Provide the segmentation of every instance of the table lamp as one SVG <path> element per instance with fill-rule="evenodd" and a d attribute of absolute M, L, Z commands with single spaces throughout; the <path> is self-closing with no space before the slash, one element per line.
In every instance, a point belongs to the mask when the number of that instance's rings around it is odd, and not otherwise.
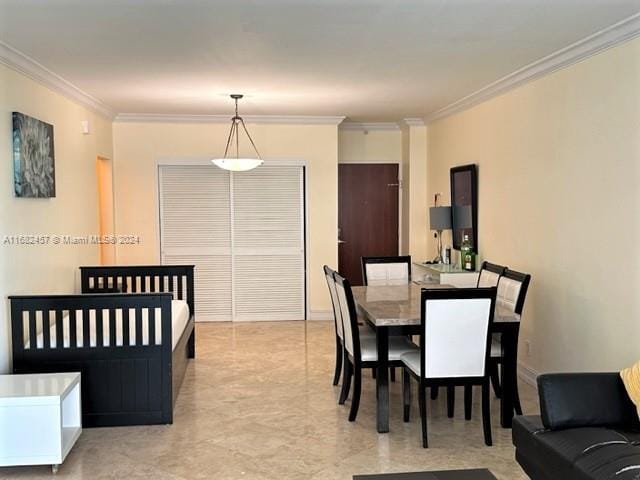
<path fill-rule="evenodd" d="M 451 207 L 447 206 L 437 206 L 437 195 L 436 197 L 436 205 L 429 208 L 429 221 L 431 230 L 435 230 L 438 241 L 438 252 L 436 258 L 432 261 L 435 263 L 442 263 L 442 231 L 445 230 L 451 229 L 452 225 L 451 211 Z"/>

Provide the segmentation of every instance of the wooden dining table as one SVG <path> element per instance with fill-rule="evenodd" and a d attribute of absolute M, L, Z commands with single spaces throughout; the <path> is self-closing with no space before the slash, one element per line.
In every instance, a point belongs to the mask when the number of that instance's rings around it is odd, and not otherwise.
<path fill-rule="evenodd" d="M 352 287 L 355 302 L 357 306 L 359 317 L 368 323 L 376 332 L 377 352 L 376 391 L 377 413 L 377 432 L 382 433 L 389 432 L 389 388 L 388 343 L 390 335 L 418 335 L 421 323 L 420 302 L 422 289 L 456 288 L 450 285 L 411 282 L 398 285 L 373 285 Z M 517 343 L 520 320 L 518 315 L 497 307 L 495 312 L 491 332 L 500 334 L 504 358 L 500 376 L 502 391 L 500 409 L 500 423 L 503 428 L 511 428 L 514 411 L 514 391 L 517 380 Z"/>

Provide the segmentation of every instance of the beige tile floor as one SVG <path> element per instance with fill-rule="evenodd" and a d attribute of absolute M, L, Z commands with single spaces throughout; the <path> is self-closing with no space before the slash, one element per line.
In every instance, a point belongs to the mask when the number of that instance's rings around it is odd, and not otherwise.
<path fill-rule="evenodd" d="M 338 389 L 331 385 L 334 357 L 333 328 L 330 322 L 275 322 L 271 323 L 203 324 L 197 325 L 197 359 L 189 366 L 176 406 L 173 425 L 86 429 L 58 473 L 58 478 L 115 479 L 279 479 L 351 479 L 353 474 L 471 468 L 488 468 L 501 480 L 527 479 L 515 462 L 510 431 L 499 428 L 498 403 L 494 398 L 492 407 L 494 447 L 483 445 L 479 403 L 475 401 L 473 421 L 464 421 L 459 391 L 455 419 L 447 419 L 444 395 L 429 404 L 430 449 L 421 449 L 417 408 L 413 409 L 412 422 L 402 423 L 401 391 L 399 382 L 391 385 L 390 434 L 377 434 L 375 428 L 374 383 L 369 374 L 365 375 L 360 411 L 356 423 L 347 422 L 349 400 L 345 406 L 337 406 Z M 52 478 L 50 468 L 44 467 L 0 468 L 0 478 Z M 532 387 L 520 385 L 525 414 L 537 411 L 537 404 Z"/>

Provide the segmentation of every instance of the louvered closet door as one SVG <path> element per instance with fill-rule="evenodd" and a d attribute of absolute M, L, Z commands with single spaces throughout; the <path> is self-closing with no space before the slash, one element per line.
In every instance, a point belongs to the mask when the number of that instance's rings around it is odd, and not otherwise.
<path fill-rule="evenodd" d="M 239 320 L 304 320 L 304 239 L 303 168 L 294 166 L 261 166 L 256 170 L 232 174 L 233 223 L 234 319 Z"/>
<path fill-rule="evenodd" d="M 232 275 L 230 179 L 229 173 L 210 165 L 188 165 L 172 166 L 162 165 L 159 171 L 160 192 L 161 244 L 162 264 L 195 264 L 195 299 L 198 321 L 228 321 L 232 319 Z"/>

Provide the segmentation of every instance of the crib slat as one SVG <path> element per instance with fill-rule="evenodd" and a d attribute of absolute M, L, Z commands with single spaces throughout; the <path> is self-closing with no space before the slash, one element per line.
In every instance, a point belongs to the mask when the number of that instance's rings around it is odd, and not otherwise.
<path fill-rule="evenodd" d="M 71 309 L 69 312 L 69 348 L 77 348 L 77 313 L 75 309 Z"/>
<path fill-rule="evenodd" d="M 129 346 L 130 342 L 130 331 L 129 312 L 129 308 L 124 308 L 122 311 L 122 324 L 123 322 L 122 328 L 123 342 L 123 346 Z"/>
<path fill-rule="evenodd" d="M 50 349 L 50 311 L 43 311 L 43 349 Z"/>
<path fill-rule="evenodd" d="M 34 310 L 29 310 L 28 314 L 29 330 L 29 344 L 31 349 L 37 349 L 36 323 L 36 318 Z"/>
<path fill-rule="evenodd" d="M 63 321 L 63 310 L 55 310 L 55 320 L 56 342 L 56 348 L 60 349 L 64 348 Z"/>
<path fill-rule="evenodd" d="M 135 333 L 136 331 L 135 340 L 135 346 L 139 346 L 143 345 L 142 326 L 142 307 L 135 307 Z"/>
<path fill-rule="evenodd" d="M 103 312 L 102 308 L 99 308 L 95 310 L 96 312 L 96 346 L 104 346 L 103 331 Z"/>
<path fill-rule="evenodd" d="M 134 275 L 133 275 L 129 278 L 131 278 L 131 293 L 137 293 L 137 277 Z"/>
<path fill-rule="evenodd" d="M 182 275 L 179 275 L 178 278 L 178 298 L 179 300 L 183 300 L 183 279 Z"/>
<path fill-rule="evenodd" d="M 168 278 L 168 287 L 169 285 L 168 291 L 173 294 L 174 290 L 174 277 L 173 275 L 169 275 Z"/>
<path fill-rule="evenodd" d="M 148 344 L 151 345 L 155 345 L 155 340 L 156 336 L 155 329 L 155 308 L 149 308 L 148 311 L 148 318 L 149 326 L 148 324 L 149 334 L 149 339 Z"/>
<path fill-rule="evenodd" d="M 109 323 L 109 347 L 113 347 L 117 346 L 116 341 L 116 309 L 108 309 Z"/>
<path fill-rule="evenodd" d="M 82 320 L 83 342 L 83 348 L 88 348 L 91 346 L 90 339 L 90 316 L 88 308 L 82 308 Z"/>

